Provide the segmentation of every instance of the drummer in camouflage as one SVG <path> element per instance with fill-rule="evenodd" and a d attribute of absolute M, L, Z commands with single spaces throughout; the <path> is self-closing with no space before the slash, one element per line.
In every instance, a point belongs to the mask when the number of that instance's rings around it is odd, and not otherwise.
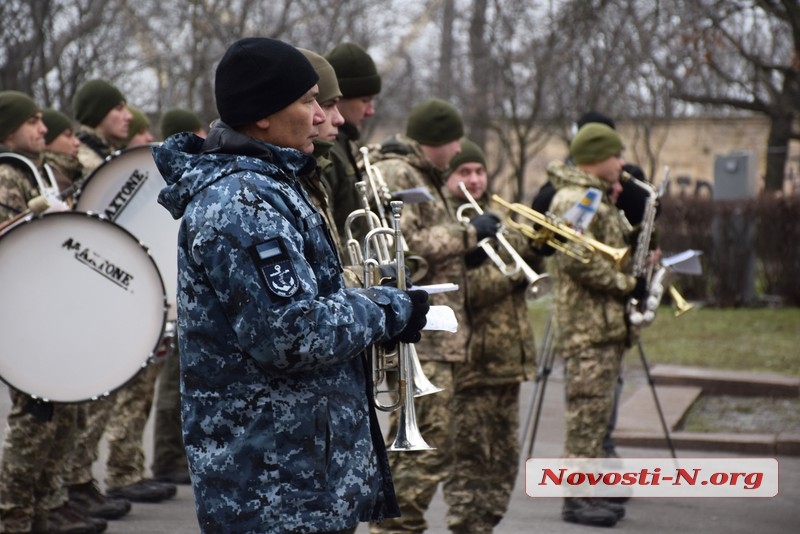
<path fill-rule="evenodd" d="M 76 426 L 77 406 L 69 404 L 54 404 L 36 399 L 11 387 L 12 406 L 8 415 L 0 467 L 0 525 L 5 533 L 40 532 L 61 533 L 65 532 L 86 533 L 103 532 L 107 521 L 91 518 L 71 505 L 61 476 L 66 454 L 66 444 L 71 443 Z M 3 91 L 0 96 L 0 152 L 9 152 L 26 158 L 27 162 L 17 159 L 0 159 L 0 222 L 26 211 L 28 202 L 40 194 L 33 172 L 43 175 L 42 158 L 47 130 L 40 107 L 28 95 L 15 91 Z"/>
<path fill-rule="evenodd" d="M 246 38 L 233 43 L 217 66 L 215 92 L 220 120 L 213 125 L 205 140 L 190 133 L 176 134 L 151 151 L 167 184 L 158 200 L 181 223 L 178 240 L 177 328 L 181 369 L 182 416 L 185 442 L 200 528 L 205 533 L 353 532 L 359 521 L 379 520 L 398 513 L 383 441 L 371 401 L 363 352 L 370 344 L 418 341 L 429 308 L 425 292 L 400 290 L 395 287 L 345 288 L 332 234 L 296 177 L 314 170 L 313 141 L 325 116 L 316 100 L 318 76 L 309 62 L 294 46 L 269 38 Z"/>

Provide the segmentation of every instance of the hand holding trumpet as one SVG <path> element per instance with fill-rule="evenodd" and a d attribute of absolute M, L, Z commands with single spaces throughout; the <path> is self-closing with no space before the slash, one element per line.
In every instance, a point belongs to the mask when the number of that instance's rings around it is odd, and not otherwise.
<path fill-rule="evenodd" d="M 457 185 L 468 202 L 457 209 L 457 218 L 464 224 L 469 224 L 475 227 L 478 234 L 478 249 L 482 250 L 494 263 L 503 275 L 511 277 L 522 270 L 529 284 L 527 291 L 531 298 L 537 298 L 550 290 L 550 279 L 547 273 L 539 274 L 534 271 L 507 240 L 503 233 L 503 229 L 497 216 L 490 213 L 485 213 L 471 194 L 464 183 L 462 181 Z M 513 261 L 513 265 L 508 265 L 501 257 L 491 244 L 492 239 L 496 240 L 499 245 L 504 248 Z M 479 214 L 471 219 L 467 218 L 465 214 L 469 209 Z"/>

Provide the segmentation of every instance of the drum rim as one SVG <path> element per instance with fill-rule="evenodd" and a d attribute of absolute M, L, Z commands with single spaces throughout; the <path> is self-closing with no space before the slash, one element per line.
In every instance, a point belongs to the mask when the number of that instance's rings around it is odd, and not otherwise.
<path fill-rule="evenodd" d="M 84 398 L 79 400 L 64 401 L 60 400 L 52 400 L 45 396 L 32 393 L 24 390 L 13 384 L 0 373 L 0 380 L 9 387 L 33 398 L 56 404 L 71 404 L 90 401 L 96 401 L 107 397 L 131 383 L 147 366 L 152 365 L 158 348 L 163 340 L 166 328 L 168 309 L 168 304 L 165 285 L 160 270 L 148 248 L 130 231 L 99 213 L 84 211 L 62 211 L 45 213 L 25 219 L 0 234 L 0 247 L 3 239 L 7 236 L 37 219 L 78 216 L 79 217 L 87 217 L 100 220 L 119 229 L 132 238 L 139 247 L 144 250 L 149 261 L 153 265 L 160 286 L 163 306 L 161 316 L 160 334 L 149 354 L 143 358 L 141 366 L 138 371 L 118 386 Z"/>

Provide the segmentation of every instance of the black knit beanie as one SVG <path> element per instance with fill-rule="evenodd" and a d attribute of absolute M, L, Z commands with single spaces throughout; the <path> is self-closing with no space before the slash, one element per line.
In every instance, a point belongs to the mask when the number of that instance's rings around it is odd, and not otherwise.
<path fill-rule="evenodd" d="M 333 48 L 325 57 L 335 70 L 339 85 L 344 98 L 354 98 L 378 95 L 381 90 L 381 78 L 371 57 L 364 49 L 353 43 L 342 43 Z"/>
<path fill-rule="evenodd" d="M 159 127 L 162 137 L 165 139 L 177 133 L 186 132 L 194 132 L 204 127 L 200 118 L 193 112 L 189 110 L 181 108 L 173 108 L 164 112 L 160 120 Z"/>
<path fill-rule="evenodd" d="M 76 120 L 81 124 L 91 127 L 96 127 L 114 107 L 127 100 L 123 94 L 114 86 L 104 80 L 94 79 L 86 82 L 79 88 L 73 98 L 72 104 Z"/>
<path fill-rule="evenodd" d="M 601 113 L 594 111 L 588 111 L 581 116 L 576 122 L 577 129 L 579 129 L 586 124 L 591 123 L 598 123 L 605 124 L 613 129 L 616 129 L 615 121 L 609 117 Z"/>
<path fill-rule="evenodd" d="M 253 123 L 285 108 L 298 99 L 316 84 L 319 78 L 311 64 L 295 47 L 275 39 L 254 37 L 241 39 L 230 46 L 216 68 L 215 91 L 217 110 L 222 121 L 234 128 Z"/>
<path fill-rule="evenodd" d="M 461 149 L 459 153 L 450 160 L 449 167 L 449 172 L 452 173 L 461 165 L 465 163 L 479 163 L 486 167 L 487 165 L 484 151 L 475 143 L 467 138 L 463 138 L 461 141 Z"/>
<path fill-rule="evenodd" d="M 41 111 L 39 107 L 31 97 L 24 93 L 17 91 L 9 90 L 0 92 L 0 143 L 29 119 Z"/>
<path fill-rule="evenodd" d="M 420 103 L 412 109 L 407 120 L 406 131 L 407 136 L 424 145 L 439 146 L 461 138 L 464 134 L 464 125 L 460 113 L 450 104 L 440 99 L 432 98 Z"/>
<path fill-rule="evenodd" d="M 64 113 L 52 108 L 43 110 L 43 120 L 48 130 L 45 136 L 45 144 L 49 145 L 51 143 L 62 133 L 66 130 L 73 128 L 72 121 Z"/>

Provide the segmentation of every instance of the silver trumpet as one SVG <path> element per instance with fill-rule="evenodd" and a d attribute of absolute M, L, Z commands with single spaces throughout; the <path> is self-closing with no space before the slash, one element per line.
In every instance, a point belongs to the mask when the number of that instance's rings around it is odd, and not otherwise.
<path fill-rule="evenodd" d="M 510 277 L 522 271 L 527 279 L 529 285 L 526 291 L 529 298 L 536 299 L 546 294 L 552 289 L 552 283 L 549 274 L 545 273 L 539 274 L 534 271 L 508 241 L 505 237 L 502 226 L 494 238 L 506 251 L 513 261 L 513 265 L 507 264 L 491 244 L 491 238 L 482 239 L 478 244 L 504 276 Z M 468 202 L 458 207 L 456 215 L 459 221 L 466 226 L 471 219 L 465 214 L 471 210 L 479 215 L 484 213 L 481 207 L 469 192 L 463 181 L 457 185 Z"/>
<path fill-rule="evenodd" d="M 420 376 L 423 376 L 413 344 L 398 343 L 395 353 L 389 353 L 381 347 L 372 346 L 375 378 L 374 394 L 376 407 L 384 411 L 398 411 L 398 429 L 394 440 L 388 450 L 392 451 L 433 450 L 422 437 L 417 424 L 414 407 L 416 366 L 419 366 Z M 392 238 L 394 246 L 394 257 L 397 267 L 396 279 L 398 288 L 406 289 L 406 281 L 404 262 L 404 250 L 400 223 L 400 219 L 403 203 L 399 201 L 391 201 L 390 206 L 392 213 L 392 228 L 382 227 L 371 229 L 365 238 L 364 249 L 364 282 L 367 287 L 378 284 L 380 262 L 375 256 L 384 245 L 388 237 Z M 396 386 L 392 389 L 380 391 L 378 386 L 382 383 L 389 384 L 388 376 L 390 372 L 396 374 Z M 392 403 L 384 404 L 378 398 L 384 393 L 395 397 Z M 373 246 L 379 250 L 373 251 Z"/>

